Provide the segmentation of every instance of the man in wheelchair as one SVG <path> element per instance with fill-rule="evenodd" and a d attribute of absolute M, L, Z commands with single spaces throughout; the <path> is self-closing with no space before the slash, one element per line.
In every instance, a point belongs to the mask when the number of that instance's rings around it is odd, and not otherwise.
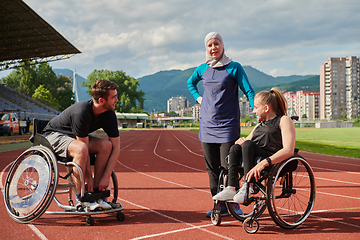
<path fill-rule="evenodd" d="M 77 194 L 76 199 L 78 205 L 80 202 L 81 184 L 85 184 L 87 191 L 85 194 L 106 190 L 110 182 L 110 177 L 120 153 L 120 140 L 116 116 L 114 112 L 115 105 L 118 101 L 117 92 L 118 85 L 113 82 L 106 80 L 97 80 L 91 87 L 92 100 L 79 102 L 64 110 L 61 114 L 50 120 L 42 132 L 43 136 L 49 141 L 60 161 L 72 161 L 78 165 L 84 173 L 84 183 L 81 182 L 78 170 L 74 166 L 74 181 Z M 111 205 L 108 204 L 104 198 L 99 200 L 86 203 L 83 204 L 89 207 L 91 211 L 102 209 L 110 209 Z M 101 128 L 104 130 L 109 138 L 99 138 L 89 134 Z M 94 168 L 94 174 L 92 174 L 90 163 L 90 154 L 95 155 Z"/>
<path fill-rule="evenodd" d="M 228 185 L 225 189 L 214 196 L 213 200 L 226 201 L 232 200 L 239 203 L 245 203 L 245 196 L 254 193 L 253 184 L 249 182 L 253 178 L 258 182 L 261 173 L 266 167 L 272 164 L 280 162 L 294 155 L 295 141 L 295 128 L 291 118 L 285 115 L 287 109 L 286 100 L 282 94 L 275 87 L 269 91 L 263 91 L 256 94 L 254 101 L 254 108 L 253 112 L 257 115 L 258 124 L 246 138 L 243 137 L 237 140 L 230 150 L 228 157 L 229 164 L 228 175 Z M 239 164 L 243 166 L 244 172 L 244 178 L 245 182 L 239 191 L 238 170 Z M 255 161 L 260 157 L 262 159 L 259 163 Z M 250 189 L 247 195 L 247 189 Z"/>

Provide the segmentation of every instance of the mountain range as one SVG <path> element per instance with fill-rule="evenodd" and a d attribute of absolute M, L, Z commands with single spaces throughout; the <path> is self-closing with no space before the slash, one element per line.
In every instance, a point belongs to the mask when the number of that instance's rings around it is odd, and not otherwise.
<path fill-rule="evenodd" d="M 154 74 L 138 78 L 140 86 L 138 90 L 143 90 L 145 94 L 144 110 L 148 112 L 154 112 L 167 111 L 166 106 L 168 98 L 179 96 L 185 96 L 191 103 L 191 105 L 195 104 L 195 100 L 190 93 L 187 87 L 187 81 L 195 69 L 196 68 L 190 68 L 185 70 L 173 70 L 161 71 Z M 256 92 L 267 90 L 274 86 L 280 89 L 295 92 L 301 90 L 319 90 L 319 75 L 297 75 L 274 77 L 266 74 L 250 66 L 243 66 L 243 67 L 254 90 Z M 87 81 L 87 79 L 76 74 L 80 100 L 87 100 L 91 98 L 87 92 L 87 89 L 82 83 Z M 73 71 L 68 69 L 52 69 L 57 75 L 73 76 Z M 202 84 L 199 82 L 198 88 L 201 95 L 203 92 Z"/>
<path fill-rule="evenodd" d="M 184 70 L 177 70 L 161 71 L 154 74 L 142 77 L 137 79 L 140 84 L 140 89 L 145 92 L 144 110 L 150 112 L 158 112 L 162 111 L 166 112 L 166 106 L 168 98 L 179 96 L 185 96 L 191 103 L 191 105 L 195 104 L 195 100 L 190 93 L 187 87 L 187 81 L 190 76 L 194 72 L 195 68 L 192 68 Z M 274 77 L 266 74 L 250 66 L 243 66 L 244 69 L 253 88 L 256 93 L 263 90 L 270 90 L 270 88 L 274 86 L 282 90 L 286 90 L 294 92 L 301 90 L 319 90 L 319 75 L 297 75 Z M 203 88 L 201 83 L 198 83 L 198 88 L 201 95 L 203 92 Z M 240 91 L 241 97 L 243 93 Z"/>

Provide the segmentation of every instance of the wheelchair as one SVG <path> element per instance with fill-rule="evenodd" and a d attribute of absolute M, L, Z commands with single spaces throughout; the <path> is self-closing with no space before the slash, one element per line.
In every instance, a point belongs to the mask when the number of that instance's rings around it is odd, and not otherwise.
<path fill-rule="evenodd" d="M 34 129 L 30 141 L 34 144 L 30 148 L 26 150 L 15 160 L 8 173 L 5 184 L 4 191 L 4 198 L 7 211 L 11 218 L 17 222 L 22 223 L 29 223 L 40 217 L 43 213 L 50 214 L 59 214 L 82 215 L 86 216 L 86 224 L 90 226 L 94 225 L 95 219 L 90 215 L 116 212 L 116 219 L 123 222 L 125 215 L 120 211 L 124 209 L 121 203 L 116 201 L 118 196 L 118 183 L 115 171 L 112 172 L 111 179 L 112 189 L 97 193 L 84 196 L 84 177 L 81 168 L 69 158 L 62 158 L 55 155 L 51 145 L 40 133 L 46 125 L 48 121 L 34 119 L 33 125 Z M 95 211 L 91 211 L 85 206 L 84 202 L 88 202 L 108 197 L 112 194 L 112 199 L 109 203 L 112 208 L 108 210 Z M 75 205 L 72 197 L 72 193 L 77 194 L 73 178 L 73 167 L 77 168 L 80 174 L 81 186 L 81 204 Z M 59 208 L 60 207 L 64 211 L 46 211 L 53 199 Z M 66 204 L 61 203 L 57 195 L 68 194 L 68 199 Z M 60 176 L 58 167 L 62 165 L 66 167 L 67 176 Z M 90 156 L 93 165 L 96 156 Z"/>
<path fill-rule="evenodd" d="M 231 215 L 238 220 L 243 222 L 243 229 L 248 233 L 256 233 L 259 228 L 259 223 L 258 219 L 265 210 L 267 208 L 272 220 L 280 227 L 287 229 L 292 229 L 302 224 L 310 214 L 314 205 L 315 197 L 315 182 L 313 170 L 307 161 L 298 154 L 298 149 L 295 149 L 293 156 L 281 162 L 265 168 L 262 173 L 260 179 L 256 182 L 252 179 L 254 194 L 250 195 L 246 194 L 244 203 L 240 205 L 242 213 L 236 209 L 239 206 L 233 200 L 229 201 L 215 201 L 213 210 L 211 216 L 212 223 L 217 226 L 221 224 L 221 210 L 224 203 Z M 222 167 L 219 179 L 218 192 L 222 191 L 227 186 L 228 170 Z M 238 179 L 240 182 L 243 177 L 243 166 L 238 166 Z M 256 162 L 259 163 L 262 159 L 257 157 Z"/>

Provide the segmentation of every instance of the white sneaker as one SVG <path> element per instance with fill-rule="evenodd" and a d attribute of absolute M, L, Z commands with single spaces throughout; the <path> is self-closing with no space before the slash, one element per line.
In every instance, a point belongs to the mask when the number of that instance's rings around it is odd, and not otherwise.
<path fill-rule="evenodd" d="M 89 208 L 90 211 L 97 211 L 102 209 L 100 205 L 100 204 L 95 201 L 91 202 L 84 202 L 83 204 L 84 206 Z"/>
<path fill-rule="evenodd" d="M 107 210 L 111 209 L 112 208 L 110 204 L 109 204 L 103 199 L 98 199 L 97 202 L 100 206 L 102 209 Z"/>
<path fill-rule="evenodd" d="M 102 208 L 99 203 L 95 202 L 97 201 L 87 202 L 81 202 L 80 199 L 80 195 L 79 193 L 76 197 L 76 206 L 77 206 L 82 204 L 85 208 L 89 208 L 90 211 L 93 211 L 102 210 Z M 88 193 L 85 193 L 85 195 L 88 195 Z"/>
<path fill-rule="evenodd" d="M 214 196 L 213 197 L 214 200 L 224 201 L 228 200 L 232 200 L 236 193 L 236 191 L 231 188 L 229 186 L 225 188 L 225 189 Z"/>
<path fill-rule="evenodd" d="M 238 203 L 244 203 L 245 199 L 246 192 L 247 188 L 247 184 L 249 183 L 245 183 L 239 190 L 233 198 L 234 201 Z M 249 188 L 249 195 L 254 193 L 254 191 L 252 185 L 250 185 Z"/>

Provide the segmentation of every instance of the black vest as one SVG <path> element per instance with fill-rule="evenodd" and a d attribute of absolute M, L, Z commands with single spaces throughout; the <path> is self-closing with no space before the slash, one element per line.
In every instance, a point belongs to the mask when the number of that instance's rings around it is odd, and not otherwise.
<path fill-rule="evenodd" d="M 257 126 L 253 133 L 252 141 L 254 142 L 262 148 L 272 153 L 274 153 L 283 148 L 281 131 L 279 127 L 280 121 L 282 116 L 278 116 L 270 120 L 262 122 Z"/>

